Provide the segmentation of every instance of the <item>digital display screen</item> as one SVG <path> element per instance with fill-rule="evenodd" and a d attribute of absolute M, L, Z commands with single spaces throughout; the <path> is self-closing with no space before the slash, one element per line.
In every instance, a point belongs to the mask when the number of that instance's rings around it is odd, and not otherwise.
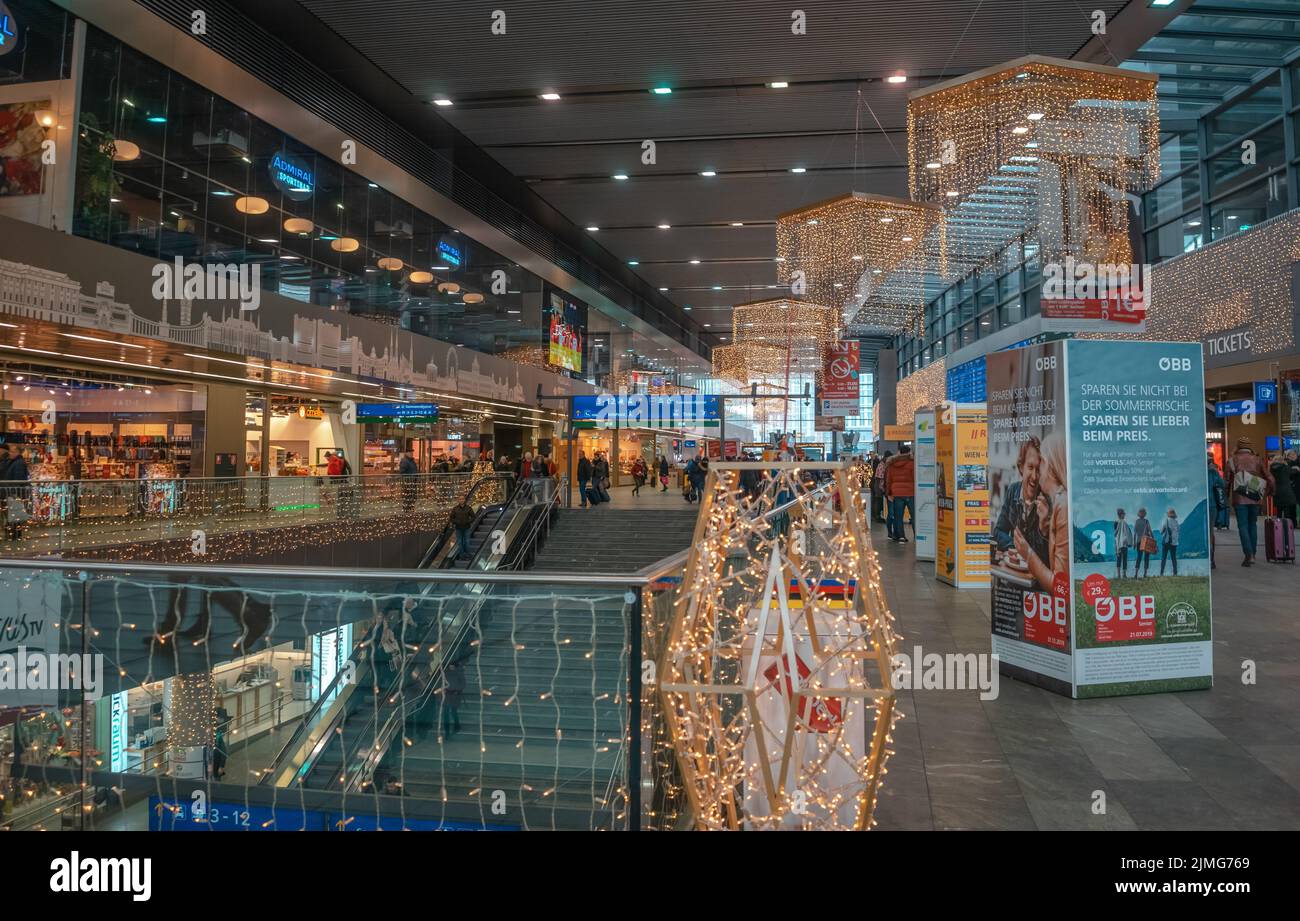
<path fill-rule="evenodd" d="M 567 302 L 559 293 L 551 293 L 548 307 L 549 323 L 548 364 L 577 373 L 583 372 L 584 341 L 586 330 L 585 309 L 578 305 Z"/>

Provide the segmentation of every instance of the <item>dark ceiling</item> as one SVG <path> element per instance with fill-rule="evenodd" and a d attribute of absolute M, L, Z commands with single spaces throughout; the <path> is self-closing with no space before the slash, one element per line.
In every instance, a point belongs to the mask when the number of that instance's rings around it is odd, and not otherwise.
<path fill-rule="evenodd" d="M 906 196 L 906 96 L 911 89 L 1030 53 L 1070 58 L 1092 38 L 1093 9 L 1113 16 L 1127 0 L 910 0 L 839 2 L 579 0 L 512 0 L 508 3 L 431 4 L 423 0 L 298 0 L 311 12 L 423 103 L 446 97 L 454 104 L 435 110 L 580 227 L 600 227 L 591 235 L 619 260 L 638 263 L 634 270 L 718 334 L 728 327 L 730 305 L 767 296 L 777 282 L 773 220 L 778 213 L 853 190 Z M 806 12 L 807 34 L 792 34 L 792 5 Z M 494 8 L 506 11 L 505 35 L 492 34 Z M 656 163 L 642 163 L 644 140 L 656 141 Z M 909 76 L 903 85 L 884 82 L 898 71 Z M 558 102 L 538 99 L 543 91 L 561 94 Z M 787 89 L 767 88 L 771 81 L 789 81 Z M 659 85 L 673 88 L 668 96 L 651 93 Z"/>

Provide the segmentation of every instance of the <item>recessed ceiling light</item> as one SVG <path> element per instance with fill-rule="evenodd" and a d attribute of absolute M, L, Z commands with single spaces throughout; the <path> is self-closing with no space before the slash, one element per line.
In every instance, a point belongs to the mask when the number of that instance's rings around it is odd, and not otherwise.
<path fill-rule="evenodd" d="M 539 95 L 540 99 L 548 101 L 557 101 L 561 99 L 560 94 L 553 92 L 547 92 Z"/>
<path fill-rule="evenodd" d="M 1028 133 L 1029 129 L 1027 126 L 1020 125 L 1013 128 L 1013 134 L 1022 135 Z"/>
<path fill-rule="evenodd" d="M 775 257 L 774 261 L 778 263 L 783 263 L 787 260 L 783 257 L 777 256 L 779 257 Z"/>
<path fill-rule="evenodd" d="M 630 266 L 637 266 L 639 265 L 639 261 L 635 260 L 629 260 L 627 264 Z"/>
<path fill-rule="evenodd" d="M 816 219 L 809 219 L 806 223 L 810 226 L 816 225 L 820 222 Z"/>
<path fill-rule="evenodd" d="M 713 287 L 712 285 L 712 290 L 716 291 L 720 291 L 722 290 L 722 286 L 718 285 L 714 285 Z"/>
<path fill-rule="evenodd" d="M 775 81 L 767 83 L 767 87 L 773 89 L 783 89 L 788 88 L 789 85 L 787 81 Z"/>
<path fill-rule="evenodd" d="M 957 197 L 959 193 L 953 190 L 949 190 L 944 194 L 948 197 Z"/>
<path fill-rule="evenodd" d="M 913 239 L 913 237 L 909 235 L 910 236 L 905 236 L 901 237 L 901 242 L 911 242 Z"/>
<path fill-rule="evenodd" d="M 661 223 L 657 225 L 658 229 L 664 230 L 671 229 L 671 225 L 665 223 Z"/>
<path fill-rule="evenodd" d="M 435 105 L 442 107 L 452 106 L 454 104 L 452 100 L 445 98 L 437 98 L 433 100 Z"/>
<path fill-rule="evenodd" d="M 738 222 L 732 222 L 731 225 L 733 227 L 742 227 L 744 226 L 743 222 L 742 222 L 736 221 Z"/>
<path fill-rule="evenodd" d="M 686 305 L 682 308 L 686 311 L 691 311 L 692 307 L 690 305 Z M 664 351 L 664 349 L 660 349 L 660 351 Z"/>
<path fill-rule="evenodd" d="M 854 261 L 862 261 L 863 257 L 862 255 L 854 255 L 850 258 Z"/>
<path fill-rule="evenodd" d="M 713 170 L 702 170 L 699 175 L 706 177 L 712 177 L 716 176 L 716 172 Z"/>
<path fill-rule="evenodd" d="M 1202 222 L 1199 220 L 1193 220 L 1187 222 L 1186 226 L 1193 227 L 1198 227 L 1202 225 Z"/>
<path fill-rule="evenodd" d="M 1024 144 L 1024 147 L 1028 149 L 1037 149 L 1039 146 L 1039 142 L 1035 141 L 1029 141 Z"/>
<path fill-rule="evenodd" d="M 711 327 L 712 324 L 710 323 L 704 323 L 703 326 L 707 327 Z"/>
<path fill-rule="evenodd" d="M 878 268 L 874 269 L 872 273 L 874 275 L 878 275 L 882 274 L 882 270 Z"/>
<path fill-rule="evenodd" d="M 668 95 L 673 92 L 672 88 L 667 86 L 660 86 L 652 88 L 651 92 L 656 95 Z"/>
<path fill-rule="evenodd" d="M 1045 113 L 1039 112 L 1032 112 L 1027 114 L 1027 118 L 1032 121 L 1040 120 L 1044 117 Z"/>
<path fill-rule="evenodd" d="M 901 72 L 891 75 L 886 78 L 888 83 L 895 84 L 901 84 L 906 82 L 907 78 L 906 74 Z"/>
<path fill-rule="evenodd" d="M 629 178 L 627 174 L 623 173 L 619 173 L 612 176 L 613 180 L 623 181 Z"/>
<path fill-rule="evenodd" d="M 892 223 L 894 219 L 893 217 L 880 217 L 880 222 L 884 224 Z"/>
<path fill-rule="evenodd" d="M 696 265 L 700 264 L 700 260 L 698 259 L 691 259 L 689 264 Z"/>
<path fill-rule="evenodd" d="M 833 287 L 836 288 L 841 288 L 843 287 L 843 283 L 834 283 Z"/>
<path fill-rule="evenodd" d="M 586 227 L 587 232 L 596 232 L 600 230 L 599 226 L 591 225 Z"/>
<path fill-rule="evenodd" d="M 658 290 L 661 292 L 667 292 L 669 289 L 666 287 L 660 287 Z"/>
<path fill-rule="evenodd" d="M 806 167 L 794 167 L 790 169 L 791 173 L 797 174 L 801 174 L 806 172 Z"/>

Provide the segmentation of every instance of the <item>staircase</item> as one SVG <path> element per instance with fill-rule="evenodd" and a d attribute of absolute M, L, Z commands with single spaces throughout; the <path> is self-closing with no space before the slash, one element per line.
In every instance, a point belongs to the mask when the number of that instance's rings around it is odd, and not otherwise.
<path fill-rule="evenodd" d="M 577 508 L 560 509 L 531 570 L 535 572 L 602 573 L 632 573 L 686 548 L 692 540 L 699 506 L 688 505 L 682 509 L 648 509 L 626 510 L 607 508 L 588 510 Z"/>

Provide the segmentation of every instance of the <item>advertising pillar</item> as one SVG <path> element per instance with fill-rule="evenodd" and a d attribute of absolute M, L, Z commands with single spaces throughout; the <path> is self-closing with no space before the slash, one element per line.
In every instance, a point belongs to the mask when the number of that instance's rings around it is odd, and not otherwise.
<path fill-rule="evenodd" d="M 993 652 L 999 655 L 1002 671 L 1076 697 L 1094 697 L 1211 687 L 1212 682 L 1207 480 L 1204 442 L 1202 360 L 1199 344 L 1073 340 L 989 355 L 990 478 L 993 489 Z"/>
<path fill-rule="evenodd" d="M 935 484 L 936 474 L 936 414 L 934 410 L 917 410 L 914 416 L 914 432 L 913 439 L 915 458 L 915 500 L 916 512 L 914 538 L 915 553 L 918 560 L 935 560 L 936 500 Z"/>
<path fill-rule="evenodd" d="M 989 585 L 987 441 L 986 412 L 984 404 L 949 404 L 940 407 L 936 429 L 935 502 L 936 536 L 936 577 L 961 589 Z"/>

